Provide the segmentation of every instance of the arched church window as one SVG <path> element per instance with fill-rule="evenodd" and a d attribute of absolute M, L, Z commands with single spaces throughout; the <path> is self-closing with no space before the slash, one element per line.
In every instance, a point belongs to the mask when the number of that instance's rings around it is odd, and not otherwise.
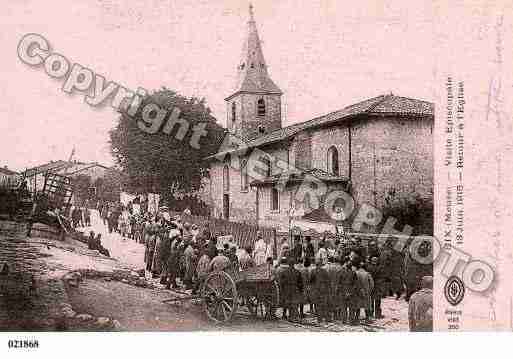
<path fill-rule="evenodd" d="M 247 164 L 247 160 L 243 160 L 241 163 L 241 191 L 247 191 L 248 189 L 248 183 L 249 183 L 248 179 Z"/>
<path fill-rule="evenodd" d="M 335 146 L 331 146 L 328 150 L 327 155 L 327 170 L 330 174 L 339 176 L 339 158 L 338 151 Z"/>
<path fill-rule="evenodd" d="M 258 127 L 258 131 L 260 135 L 266 134 L 265 133 L 265 127 L 261 125 L 259 126 Z"/>
<path fill-rule="evenodd" d="M 223 188 L 224 192 L 229 192 L 229 185 L 230 187 L 229 180 L 229 167 L 227 163 L 223 168 Z"/>
<path fill-rule="evenodd" d="M 262 165 L 261 167 L 263 171 L 263 173 L 266 177 L 270 177 L 271 175 L 271 160 L 267 157 L 263 156 L 265 157 L 260 157 L 260 160 Z"/>
<path fill-rule="evenodd" d="M 266 111 L 266 107 L 264 99 L 259 99 L 257 103 L 257 115 L 260 116 L 265 116 Z"/>
<path fill-rule="evenodd" d="M 272 189 L 271 187 L 271 210 L 274 211 L 278 211 L 279 209 L 279 193 L 277 188 L 273 187 Z"/>
<path fill-rule="evenodd" d="M 232 112 L 232 121 L 235 122 L 236 122 L 236 103 L 234 102 L 233 101 L 231 110 Z"/>

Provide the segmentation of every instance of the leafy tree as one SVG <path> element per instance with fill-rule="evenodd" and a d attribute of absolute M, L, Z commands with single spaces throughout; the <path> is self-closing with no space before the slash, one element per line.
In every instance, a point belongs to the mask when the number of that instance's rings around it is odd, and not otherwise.
<path fill-rule="evenodd" d="M 413 227 L 413 234 L 418 235 L 422 234 L 429 235 L 433 235 L 433 203 L 432 199 L 423 198 L 418 195 L 406 198 L 396 198 L 392 200 L 388 199 L 382 211 L 384 221 L 390 217 L 396 218 L 397 222 L 395 227 L 399 229 L 406 225 Z"/>
<path fill-rule="evenodd" d="M 89 189 L 92 185 L 91 177 L 87 175 L 83 174 L 79 174 L 73 179 L 74 187 L 74 192 L 75 200 L 80 204 L 82 204 L 89 196 Z"/>
<path fill-rule="evenodd" d="M 111 151 L 117 163 L 127 176 L 127 189 L 132 192 L 160 192 L 164 199 L 170 199 L 175 191 L 193 191 L 199 189 L 201 185 L 201 179 L 208 174 L 208 164 L 204 158 L 217 152 L 226 131 L 217 124 L 205 102 L 205 99 L 191 98 L 185 97 L 165 87 L 144 98 L 137 112 L 133 115 L 129 114 L 129 108 L 122 109 L 117 125 L 110 133 Z M 143 121 L 143 112 L 146 105 L 155 104 L 167 113 L 163 123 L 157 128 L 150 127 L 150 123 Z M 191 146 L 191 140 L 193 136 L 195 126 L 204 122 L 206 135 L 200 137 L 199 146 Z M 179 122 L 172 127 L 166 125 L 171 114 L 174 109 L 179 109 L 180 114 L 179 118 L 187 121 L 185 126 Z M 152 118 L 158 114 L 157 110 L 148 112 Z M 151 129 L 146 131 L 141 129 Z"/>
<path fill-rule="evenodd" d="M 127 179 L 125 175 L 121 172 L 115 169 L 111 168 L 106 171 L 104 176 L 99 178 L 95 181 L 96 193 L 96 197 L 101 200 L 109 201 L 114 202 L 119 201 L 120 197 L 120 192 L 127 184 Z"/>

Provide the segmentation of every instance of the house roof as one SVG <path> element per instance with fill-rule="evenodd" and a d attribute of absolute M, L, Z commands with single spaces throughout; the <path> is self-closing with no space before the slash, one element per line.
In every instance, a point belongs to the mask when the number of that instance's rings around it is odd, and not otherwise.
<path fill-rule="evenodd" d="M 13 176 L 18 175 L 18 173 L 14 171 L 10 170 L 9 169 L 4 167 L 0 167 L 0 173 L 1 173 L 8 176 Z"/>
<path fill-rule="evenodd" d="M 69 161 L 59 160 L 58 161 L 54 161 L 28 169 L 25 172 L 26 177 L 30 177 L 40 173 L 51 172 L 57 172 L 65 169 L 70 170 L 70 175 L 74 174 L 92 167 L 98 166 L 107 169 L 109 168 L 96 162 L 88 163 Z"/>
<path fill-rule="evenodd" d="M 304 130 L 315 127 L 325 125 L 342 120 L 351 118 L 357 115 L 401 115 L 430 116 L 434 116 L 434 104 L 426 101 L 397 96 L 391 95 L 383 95 L 368 99 L 316 118 L 277 130 L 249 141 L 248 147 L 256 147 L 286 139 Z"/>
<path fill-rule="evenodd" d="M 288 185 L 298 183 L 302 183 L 306 179 L 313 177 L 320 180 L 324 182 L 337 182 L 348 183 L 349 179 L 345 177 L 341 176 L 337 176 L 330 174 L 323 170 L 315 168 L 310 169 L 292 169 L 287 172 L 284 172 L 276 174 L 261 180 L 255 180 L 251 182 L 251 186 L 264 186 L 264 185 L 280 183 L 282 181 L 287 180 L 285 185 Z"/>
<path fill-rule="evenodd" d="M 102 165 L 95 162 L 91 163 L 80 163 L 74 164 L 69 167 L 69 175 L 73 175 L 74 174 L 88 169 L 94 167 L 101 167 L 105 169 L 108 169 L 108 167 Z"/>
<path fill-rule="evenodd" d="M 376 115 L 380 116 L 387 115 L 410 116 L 412 119 L 419 116 L 434 116 L 434 104 L 426 101 L 387 94 L 368 99 L 316 118 L 276 130 L 248 141 L 244 141 L 244 148 L 253 148 L 263 146 L 281 141 L 292 137 L 298 133 L 305 130 L 351 119 L 361 115 L 367 115 L 369 116 Z M 237 151 L 238 147 L 227 149 L 223 149 L 219 153 L 206 158 L 212 158 L 221 155 Z"/>
<path fill-rule="evenodd" d="M 64 167 L 69 164 L 69 162 L 61 160 L 57 160 L 59 161 L 53 161 L 37 166 L 28 169 L 24 172 L 27 177 L 33 176 L 33 175 L 46 172 L 49 171 L 55 171 L 60 169 Z"/>

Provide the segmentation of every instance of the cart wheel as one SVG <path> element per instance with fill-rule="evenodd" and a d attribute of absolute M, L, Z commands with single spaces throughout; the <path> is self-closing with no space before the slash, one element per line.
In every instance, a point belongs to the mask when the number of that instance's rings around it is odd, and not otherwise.
<path fill-rule="evenodd" d="M 256 317 L 257 315 L 258 310 L 260 302 L 256 296 L 246 296 L 244 300 L 247 308 L 251 315 L 251 316 Z"/>
<path fill-rule="evenodd" d="M 201 295 L 204 299 L 203 306 L 208 318 L 213 321 L 219 323 L 225 323 L 230 320 L 237 309 L 237 298 L 238 298 L 235 281 L 225 272 L 214 272 L 207 277 L 202 287 Z"/>

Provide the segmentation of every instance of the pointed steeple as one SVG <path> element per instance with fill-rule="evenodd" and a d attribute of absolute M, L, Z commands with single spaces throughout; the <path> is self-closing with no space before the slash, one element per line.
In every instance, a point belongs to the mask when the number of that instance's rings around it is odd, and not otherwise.
<path fill-rule="evenodd" d="M 237 68 L 237 80 L 234 93 L 243 92 L 283 94 L 282 92 L 274 82 L 270 78 L 267 70 L 267 66 L 264 57 L 254 17 L 252 3 L 249 6 L 249 15 L 247 35 L 244 41 L 241 59 Z"/>
<path fill-rule="evenodd" d="M 253 6 L 249 5 L 249 19 L 247 23 L 247 33 L 244 41 L 242 55 L 237 68 L 237 80 L 235 88 L 231 95 L 225 98 L 227 109 L 227 128 L 232 132 L 243 138 L 249 139 L 257 137 L 278 129 L 282 128 L 281 113 L 281 100 L 282 92 L 269 76 L 261 45 L 253 12 Z"/>

